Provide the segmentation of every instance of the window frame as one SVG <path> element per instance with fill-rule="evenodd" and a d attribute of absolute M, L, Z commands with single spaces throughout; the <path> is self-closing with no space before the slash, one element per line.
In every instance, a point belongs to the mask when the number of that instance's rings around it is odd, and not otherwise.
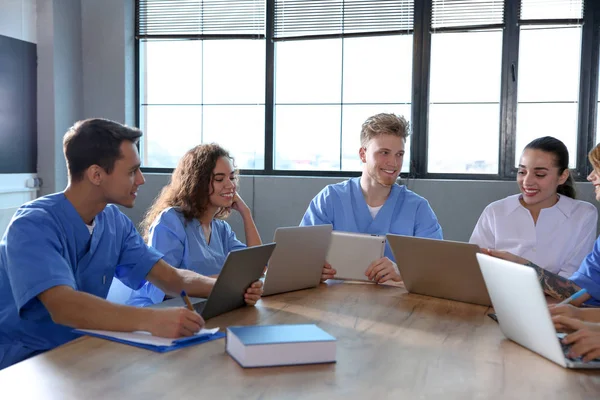
<path fill-rule="evenodd" d="M 499 26 L 473 27 L 457 27 L 436 29 L 436 32 L 453 31 L 474 31 L 496 27 L 503 28 L 501 77 L 498 174 L 438 173 L 428 173 L 427 168 L 428 147 L 429 79 L 431 64 L 431 24 L 432 0 L 414 0 L 413 41 L 412 77 L 410 170 L 402 172 L 401 177 L 405 179 L 437 179 L 510 181 L 516 179 L 515 154 L 519 45 L 520 24 L 564 24 L 577 20 L 519 20 L 521 0 L 504 0 L 504 24 Z M 591 170 L 587 157 L 588 152 L 595 146 L 597 119 L 600 55 L 600 1 L 584 0 L 584 11 L 581 48 L 577 143 L 577 161 L 573 176 L 578 181 L 584 181 Z M 275 0 L 266 0 L 265 63 L 265 126 L 264 169 L 240 169 L 242 175 L 333 177 L 345 178 L 359 176 L 360 171 L 282 170 L 274 169 L 274 114 L 275 104 L 274 81 L 275 43 L 274 39 L 275 19 Z M 134 41 L 135 95 L 135 123 L 139 127 L 140 119 L 141 82 L 140 71 L 140 38 L 136 36 Z M 172 173 L 172 168 L 143 167 L 141 171 L 149 173 Z M 139 1 L 135 0 L 135 32 L 139 31 Z M 380 33 L 348 34 L 342 37 L 384 36 L 386 32 Z M 306 40 L 320 40 L 323 36 L 314 36 Z M 226 39 L 214 35 L 205 39 Z M 239 35 L 246 39 L 252 35 Z"/>

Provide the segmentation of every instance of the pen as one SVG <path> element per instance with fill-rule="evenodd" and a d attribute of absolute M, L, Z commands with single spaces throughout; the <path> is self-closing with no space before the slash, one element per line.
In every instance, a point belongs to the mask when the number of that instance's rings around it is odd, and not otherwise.
<path fill-rule="evenodd" d="M 557 304 L 560 305 L 570 304 L 573 300 L 575 300 L 588 292 L 587 291 L 586 289 L 582 289 L 572 295 L 566 299 Z"/>
<path fill-rule="evenodd" d="M 186 290 L 182 290 L 181 294 L 180 294 L 182 298 L 186 304 L 188 309 L 191 311 L 195 311 L 191 302 L 188 296 L 185 291 Z"/>

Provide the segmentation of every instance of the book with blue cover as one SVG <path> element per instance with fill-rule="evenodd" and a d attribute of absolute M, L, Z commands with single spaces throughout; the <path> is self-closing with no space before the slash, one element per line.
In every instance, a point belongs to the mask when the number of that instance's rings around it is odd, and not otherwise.
<path fill-rule="evenodd" d="M 191 336 L 174 339 L 154 336 L 147 332 L 137 331 L 139 332 L 121 332 L 97 330 L 75 329 L 73 332 L 113 341 L 162 353 L 207 342 L 225 337 L 225 333 L 218 332 L 219 328 L 212 329 L 203 329 Z"/>
<path fill-rule="evenodd" d="M 243 367 L 258 367 L 292 365 L 319 363 L 331 363 L 336 361 L 336 338 L 326 332 L 314 324 L 299 324 L 295 325 L 236 326 L 227 328 L 226 352 Z"/>

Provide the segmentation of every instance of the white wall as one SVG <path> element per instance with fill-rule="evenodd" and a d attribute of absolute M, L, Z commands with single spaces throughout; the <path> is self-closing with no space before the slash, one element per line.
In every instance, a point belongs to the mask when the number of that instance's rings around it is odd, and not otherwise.
<path fill-rule="evenodd" d="M 36 14 L 36 0 L 0 0 L 0 35 L 6 36 L 33 43 L 37 43 Z"/>
<path fill-rule="evenodd" d="M 86 118 L 100 117 L 131 125 L 135 125 L 135 73 L 134 69 L 135 61 L 134 24 L 135 8 L 133 0 L 81 0 L 82 40 L 82 52 L 83 112 Z M 99 42 L 110 43 L 110 45 L 98 46 Z"/>
<path fill-rule="evenodd" d="M 28 42 L 37 43 L 37 23 L 36 0 L 0 0 L 0 35 L 6 36 Z M 7 220 L 7 214 L 12 214 L 14 208 L 27 201 L 34 199 L 38 191 L 26 188 L 26 182 L 28 179 L 36 176 L 35 174 L 0 174 L 0 236 L 3 234 Z"/>
<path fill-rule="evenodd" d="M 408 188 L 428 199 L 442 226 L 445 240 L 468 241 L 474 227 L 483 209 L 491 202 L 519 192 L 516 182 L 506 181 L 429 180 L 421 180 L 408 181 Z M 264 242 L 272 241 L 276 227 L 298 225 L 311 199 L 326 185 L 343 181 L 342 178 L 242 176 L 240 180 L 240 194 L 251 209 L 258 229 Z M 146 184 L 139 188 L 135 208 L 122 210 L 137 224 L 141 221 L 144 211 L 148 208 L 163 186 L 169 182 L 170 174 L 145 174 Z M 576 186 L 578 199 L 590 202 L 598 207 L 599 203 L 594 200 L 594 187 L 589 183 L 578 182 Z M 244 238 L 243 224 L 238 214 L 234 212 L 228 221 L 240 239 Z"/>
<path fill-rule="evenodd" d="M 39 194 L 44 195 L 64 190 L 68 182 L 66 165 L 62 151 L 62 140 L 65 133 L 75 122 L 83 118 L 82 59 L 82 34 L 81 5 L 80 0 L 37 0 L 37 18 L 38 40 L 37 48 L 38 64 L 37 122 L 38 132 L 38 161 L 37 172 L 43 183 Z"/>

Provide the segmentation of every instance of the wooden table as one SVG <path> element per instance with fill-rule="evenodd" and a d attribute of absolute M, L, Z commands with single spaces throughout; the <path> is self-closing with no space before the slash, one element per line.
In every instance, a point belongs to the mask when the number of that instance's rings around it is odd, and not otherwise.
<path fill-rule="evenodd" d="M 6 369 L 0 372 L 0 397 L 24 399 L 203 399 L 219 398 L 260 399 L 268 398 L 283 399 L 325 398 L 330 399 L 371 398 L 418 399 L 486 399 L 495 398 L 600 399 L 600 372 L 566 370 L 504 338 L 495 322 L 485 315 L 489 308 L 410 294 L 400 287 L 333 282 L 318 288 L 264 298 L 256 307 L 246 307 L 210 320 L 206 327 L 255 324 L 315 323 L 337 338 L 337 364 L 250 369 L 243 369 L 224 352 L 225 343 L 223 339 L 163 354 L 89 337 L 82 338 Z"/>

